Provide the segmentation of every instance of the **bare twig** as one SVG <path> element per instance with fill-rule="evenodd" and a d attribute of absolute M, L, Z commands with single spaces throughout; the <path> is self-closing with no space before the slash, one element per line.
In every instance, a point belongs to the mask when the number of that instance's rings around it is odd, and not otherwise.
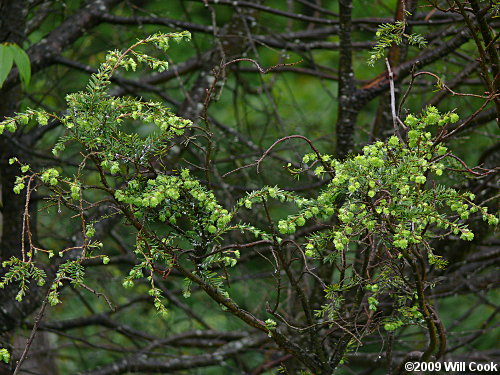
<path fill-rule="evenodd" d="M 394 76 L 388 59 L 386 58 L 385 60 L 388 72 L 390 86 L 391 108 L 392 115 L 393 121 L 394 133 L 397 135 L 401 142 L 404 142 L 404 139 L 400 131 L 400 127 L 406 131 L 406 127 L 404 124 L 399 118 L 396 111 L 395 89 L 394 84 Z"/>
<path fill-rule="evenodd" d="M 31 333 L 26 343 L 25 347 L 13 373 L 13 375 L 18 375 L 22 365 L 25 360 L 27 356 L 36 334 L 46 309 L 48 302 L 48 293 L 43 301 L 42 305 L 35 319 Z"/>

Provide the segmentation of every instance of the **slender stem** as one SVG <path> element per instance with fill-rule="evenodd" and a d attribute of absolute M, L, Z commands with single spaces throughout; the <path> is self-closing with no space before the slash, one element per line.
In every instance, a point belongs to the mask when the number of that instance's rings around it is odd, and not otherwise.
<path fill-rule="evenodd" d="M 31 333 L 26 343 L 25 347 L 13 373 L 13 375 L 18 375 L 22 365 L 26 358 L 28 354 L 42 319 L 45 312 L 48 301 L 48 294 L 44 300 L 40 309 L 35 319 Z"/>

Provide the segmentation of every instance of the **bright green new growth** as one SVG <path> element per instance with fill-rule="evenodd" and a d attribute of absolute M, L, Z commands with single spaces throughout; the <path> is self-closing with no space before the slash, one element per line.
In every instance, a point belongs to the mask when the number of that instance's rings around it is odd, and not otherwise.
<path fill-rule="evenodd" d="M 113 74 L 119 67 L 135 69 L 138 63 L 144 63 L 160 72 L 167 68 L 166 62 L 137 50 L 139 46 L 151 45 L 163 51 L 168 50 L 170 38 L 178 42 L 184 39 L 189 40 L 191 35 L 187 32 L 167 34 L 156 34 L 138 42 L 122 53 L 115 51 L 109 53 L 97 74 L 92 75 L 86 91 L 73 94 L 67 96 L 68 112 L 63 117 L 40 110 L 29 110 L 6 119 L 0 123 L 0 135 L 6 130 L 13 132 L 19 127 L 34 123 L 44 126 L 48 124 L 49 120 L 57 121 L 67 128 L 67 133 L 54 147 L 53 152 L 56 156 L 65 149 L 68 144 L 78 144 L 86 153 L 77 174 L 71 177 L 64 177 L 60 169 L 48 168 L 40 172 L 31 171 L 29 166 L 21 164 L 15 157 L 10 160 L 10 164 L 19 163 L 22 175 L 17 178 L 14 190 L 18 194 L 29 185 L 33 189 L 34 179 L 50 188 L 53 196 L 62 198 L 65 205 L 73 209 L 80 203 L 84 202 L 83 191 L 87 189 L 83 174 L 87 162 L 91 161 L 99 167 L 105 188 L 108 192 L 114 191 L 107 183 L 106 171 L 126 181 L 129 174 L 140 175 L 140 170 L 149 168 L 152 158 L 161 154 L 171 147 L 169 140 L 176 136 L 181 135 L 191 122 L 173 115 L 162 103 L 143 101 L 131 98 L 119 98 L 110 96 L 107 91 Z M 20 291 L 15 299 L 21 300 L 28 288 L 27 284 L 29 279 L 36 279 L 39 285 L 44 285 L 45 273 L 36 267 L 34 261 L 37 252 L 46 252 L 51 259 L 55 251 L 32 247 L 27 251 L 23 248 L 23 260 L 13 258 L 3 263 L 3 267 L 11 267 L 3 277 L 0 287 L 14 281 L 20 282 Z M 92 225 L 86 225 L 82 254 L 75 259 L 62 264 L 50 289 L 49 300 L 51 304 L 59 303 L 59 289 L 65 280 L 77 285 L 83 284 L 84 269 L 81 263 L 84 259 L 93 257 L 92 252 L 97 251 L 102 247 L 102 243 L 89 240 L 95 234 Z M 122 129 L 126 121 L 132 122 L 137 121 L 156 125 L 159 131 L 143 139 L 136 134 L 128 134 Z M 228 221 L 225 216 L 228 212 L 220 209 L 218 215 L 212 215 L 212 220 L 221 231 Z M 150 191 L 151 195 L 138 205 L 144 207 L 153 207 L 161 191 Z M 157 182 L 171 181 L 177 177 L 158 175 Z M 196 180 L 191 188 L 192 194 L 202 190 Z M 171 198 L 179 198 L 173 192 L 176 188 L 174 183 L 174 190 L 168 190 L 164 193 Z M 133 179 L 121 197 L 126 201 L 126 193 L 133 185 Z M 104 264 L 109 263 L 109 257 L 101 255 Z M 59 252 L 60 256 L 72 249 L 66 249 Z M 116 197 L 120 196 L 121 190 L 116 190 Z M 143 182 L 151 186 L 145 177 Z M 137 211 L 136 216 L 144 215 Z M 216 210 L 215 205 L 208 208 Z"/>
<path fill-rule="evenodd" d="M 485 219 L 492 224 L 496 224 L 498 219 L 473 203 L 474 196 L 469 193 L 461 193 L 441 185 L 435 185 L 428 182 L 434 175 L 441 176 L 444 169 L 455 159 L 450 160 L 447 148 L 434 141 L 431 132 L 426 129 L 433 125 L 443 126 L 457 121 L 458 117 L 455 113 L 439 114 L 436 108 L 429 106 L 419 118 L 409 114 L 404 123 L 409 127 L 407 144 L 403 144 L 396 136 L 390 137 L 385 143 L 379 141 L 364 147 L 362 154 L 349 157 L 346 161 L 338 161 L 327 155 L 322 155 L 323 160 L 329 163 L 335 176 L 324 191 L 315 199 L 299 202 L 303 208 L 300 213 L 279 222 L 280 233 L 293 233 L 297 226 L 301 226 L 311 218 L 327 219 L 333 216 L 338 217 L 338 223 L 329 231 L 312 236 L 306 247 L 307 255 L 319 257 L 327 261 L 334 261 L 337 254 L 323 251 L 332 242 L 338 251 L 348 249 L 349 242 L 357 241 L 365 232 L 380 238 L 381 244 L 389 249 L 398 249 L 404 253 L 409 248 L 416 246 L 424 246 L 431 257 L 432 251 L 428 241 L 436 236 L 445 237 L 451 234 L 458 234 L 462 239 L 473 240 L 473 234 L 461 220 L 468 218 L 469 214 L 481 210 Z M 315 153 L 304 155 L 303 162 L 307 163 L 318 159 Z"/>
<path fill-rule="evenodd" d="M 80 211 L 85 229 L 83 238 L 82 253 L 70 256 L 78 259 L 65 262 L 61 265 L 49 292 L 48 300 L 52 305 L 60 303 L 59 290 L 65 280 L 76 285 L 84 285 L 84 273 L 82 260 L 99 257 L 104 265 L 110 262 L 110 257 L 96 253 L 101 251 L 102 243 L 91 240 L 95 233 L 94 225 L 84 220 L 88 195 L 93 189 L 86 180 L 86 165 L 92 163 L 98 168 L 102 184 L 96 189 L 110 194 L 124 210 L 133 216 L 127 219 L 146 231 L 153 223 L 165 223 L 169 229 L 161 236 L 147 236 L 139 230 L 135 252 L 139 261 L 122 283 L 127 288 L 134 285 L 134 280 L 146 276 L 151 286 L 149 291 L 160 314 L 166 316 L 167 312 L 153 277 L 156 262 L 171 268 L 175 261 L 174 253 L 188 244 L 197 252 L 201 247 L 216 246 L 223 234 L 231 230 L 249 231 L 257 235 L 264 233 L 256 228 L 243 224 L 229 225 L 234 213 L 223 208 L 217 201 L 213 193 L 202 186 L 198 180 L 190 176 L 188 170 L 172 171 L 152 169 L 152 161 L 157 160 L 175 144 L 174 138 L 183 134 L 186 128 L 192 126 L 191 121 L 175 116 L 161 103 L 109 96 L 108 90 L 113 73 L 120 67 L 135 70 L 138 63 L 144 63 L 153 69 L 163 72 L 168 66 L 167 62 L 137 50 L 139 46 L 152 45 L 163 51 L 169 48 L 169 40 L 179 41 L 191 38 L 188 32 L 167 34 L 156 34 L 138 42 L 122 53 L 115 51 L 109 53 L 97 74 L 92 75 L 86 91 L 68 95 L 66 99 L 68 106 L 67 114 L 62 117 L 42 111 L 30 110 L 5 119 L 0 125 L 0 135 L 6 129 L 13 133 L 20 126 L 35 122 L 42 126 L 47 125 L 50 119 L 60 122 L 67 130 L 67 134 L 58 141 L 52 151 L 57 156 L 69 146 L 79 145 L 85 155 L 75 175 L 67 178 L 59 168 L 48 168 L 39 172 L 32 171 L 29 166 L 21 164 L 15 157 L 10 160 L 10 164 L 18 163 L 23 174 L 17 178 L 14 191 L 19 194 L 35 180 L 49 188 L 52 196 L 59 200 L 70 209 Z M 34 278 L 41 284 L 46 275 L 34 265 L 36 252 L 46 252 L 50 259 L 56 252 L 34 247 L 21 260 L 16 258 L 4 262 L 4 266 L 10 266 L 10 271 L 4 276 L 0 287 L 13 281 L 19 282 L 21 287 L 17 300 L 21 299 L 26 293 L 28 280 Z M 239 250 L 229 250 L 200 257 L 198 275 L 222 292 L 222 277 L 208 269 L 213 265 L 235 266 L 239 257 Z M 141 137 L 137 134 L 124 131 L 125 125 L 140 123 L 155 125 L 158 130 L 148 137 Z M 65 249 L 58 252 L 61 258 L 74 249 Z M 187 228 L 179 226 L 178 219 L 188 223 Z M 185 288 L 188 295 L 189 282 Z"/>
<path fill-rule="evenodd" d="M 10 354 L 7 349 L 3 348 L 1 348 L 0 351 L 0 361 L 2 361 L 6 363 L 9 363 L 10 361 Z"/>
<path fill-rule="evenodd" d="M 302 211 L 278 222 L 279 231 L 284 234 L 292 234 L 309 220 L 317 219 L 323 222 L 333 223 L 328 228 L 311 235 L 305 246 L 305 255 L 326 262 L 336 262 L 340 257 L 344 258 L 353 245 L 365 246 L 368 252 L 372 247 L 378 251 L 385 251 L 390 257 L 411 263 L 414 258 L 426 257 L 429 263 L 438 268 L 445 268 L 446 260 L 435 254 L 430 241 L 434 239 L 457 236 L 461 239 L 471 241 L 475 236 L 464 222 L 472 213 L 481 212 L 483 219 L 493 226 L 498 224 L 498 218 L 488 213 L 486 208 L 475 205 L 473 193 L 463 193 L 436 183 L 435 176 L 441 176 L 447 167 L 457 168 L 456 162 L 446 148 L 435 141 L 429 128 L 457 122 L 459 117 L 454 113 L 440 114 L 435 107 L 429 107 L 419 116 L 408 115 L 405 121 L 408 130 L 407 143 L 403 143 L 394 135 L 385 142 L 379 141 L 364 147 L 362 154 L 349 156 L 345 161 L 334 160 L 330 155 L 321 155 L 323 163 L 329 163 L 331 170 L 320 169 L 317 174 L 334 173 L 334 177 L 323 192 L 314 199 L 295 199 Z M 384 326 L 386 330 L 393 330 L 405 324 L 421 323 L 422 315 L 415 304 L 418 298 L 406 292 L 402 278 L 388 266 L 377 277 L 377 284 L 369 284 L 365 287 L 374 293 L 368 299 L 369 310 L 377 310 L 377 295 L 384 291 L 399 290 L 395 302 L 399 307 Z M 335 292 L 347 290 L 366 281 L 353 274 L 350 281 L 343 280 L 343 287 L 337 284 L 327 287 L 326 298 L 331 301 L 317 312 L 318 317 L 333 320 L 342 302 Z M 303 162 L 308 163 L 319 160 L 316 152 L 304 155 Z"/>
<path fill-rule="evenodd" d="M 68 147 L 77 148 L 83 156 L 76 172 L 71 175 L 57 167 L 36 172 L 13 157 L 11 163 L 18 163 L 23 174 L 17 178 L 14 191 L 30 193 L 35 186 L 42 185 L 49 189 L 54 200 L 79 213 L 83 230 L 81 246 L 58 251 L 36 248 L 22 249 L 23 259 L 12 258 L 3 265 L 10 268 L 0 286 L 15 281 L 20 283 L 19 301 L 26 293 L 28 279 L 34 279 L 42 285 L 47 276 L 35 266 L 36 254 L 44 251 L 50 259 L 56 252 L 64 259 L 49 290 L 49 303 L 60 303 L 59 290 L 65 281 L 77 285 L 85 286 L 83 260 L 99 258 L 105 266 L 111 259 L 102 251 L 102 243 L 92 239 L 96 234 L 95 223 L 115 215 L 120 215 L 137 230 L 135 251 L 138 261 L 123 282 L 123 287 L 134 287 L 134 280 L 146 278 L 149 284 L 148 292 L 160 314 L 166 316 L 167 312 L 154 276 L 179 266 L 178 257 L 183 256 L 192 262 L 194 278 L 186 280 L 184 295 L 188 298 L 193 279 L 199 278 L 227 298 L 220 269 L 236 266 L 240 253 L 235 248 L 220 250 L 228 232 L 236 230 L 250 233 L 278 247 L 299 228 L 316 219 L 326 224 L 323 230 L 314 232 L 303 245 L 308 261 L 333 262 L 346 255 L 355 244 L 386 253 L 393 262 L 409 261 L 423 254 L 435 267 L 444 267 L 446 261 L 434 254 L 429 242 L 435 238 L 455 235 L 470 241 L 474 235 L 463 221 L 472 213 L 479 211 L 490 224 L 497 225 L 498 219 L 473 202 L 474 196 L 432 182 L 454 162 L 447 149 L 433 138 L 430 128 L 456 122 L 459 117 L 454 113 L 440 114 L 435 107 L 428 107 L 420 117 L 409 115 L 405 121 L 408 131 L 404 144 L 397 136 L 363 147 L 363 153 L 339 162 L 329 155 L 307 154 L 302 158 L 305 164 L 321 159 L 321 166 L 315 169 L 318 176 L 329 174 L 334 178 L 316 198 L 305 198 L 275 187 L 264 187 L 239 200 L 234 208 L 224 208 L 213 193 L 186 169 L 168 170 L 162 165 L 162 158 L 192 123 L 174 115 L 162 103 L 110 96 L 108 90 L 113 73 L 120 67 L 135 70 L 140 62 L 160 71 L 168 68 L 164 61 L 137 50 L 141 46 L 151 45 L 166 51 L 170 39 L 189 39 L 189 33 L 157 34 L 138 42 L 124 52 L 112 51 L 91 79 L 86 91 L 67 95 L 68 111 L 63 117 L 42 111 L 28 110 L 0 123 L 0 134 L 6 129 L 13 132 L 19 127 L 35 122 L 43 126 L 57 120 L 68 130 L 52 150 L 56 156 Z M 374 280 L 354 275 L 326 288 L 326 303 L 317 313 L 317 318 L 333 320 L 342 302 L 337 293 L 361 285 L 371 292 L 368 301 L 370 311 L 378 309 L 378 295 L 390 289 L 399 293 L 393 316 L 384 322 L 385 329 L 393 330 L 405 324 L 421 323 L 422 317 L 415 295 L 406 291 L 400 277 L 390 266 L 380 271 Z M 278 222 L 277 228 L 282 237 L 252 226 L 233 222 L 238 210 L 251 210 L 270 199 L 295 203 L 301 211 Z M 97 199 L 112 201 L 116 210 L 98 218 L 86 218 Z M 139 123 L 154 125 L 156 132 L 144 138 L 125 130 Z M 266 325 L 270 335 L 277 323 L 268 319 Z M 397 25 L 395 35 L 404 35 L 404 26 Z"/>

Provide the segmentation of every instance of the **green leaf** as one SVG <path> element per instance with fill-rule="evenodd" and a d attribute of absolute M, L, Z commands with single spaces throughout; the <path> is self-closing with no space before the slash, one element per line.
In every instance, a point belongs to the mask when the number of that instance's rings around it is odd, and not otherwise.
<path fill-rule="evenodd" d="M 0 361 L 7 363 L 10 361 L 10 354 L 7 349 L 3 348 L 1 348 L 0 351 Z"/>
<path fill-rule="evenodd" d="M 1 44 L 0 47 L 0 87 L 2 86 L 10 71 L 12 67 L 13 61 L 13 57 L 12 50 L 9 45 L 5 44 Z"/>
<path fill-rule="evenodd" d="M 21 81 L 26 88 L 29 85 L 31 77 L 31 67 L 30 60 L 26 52 L 22 48 L 15 44 L 8 45 L 12 53 L 14 61 L 19 71 Z"/>

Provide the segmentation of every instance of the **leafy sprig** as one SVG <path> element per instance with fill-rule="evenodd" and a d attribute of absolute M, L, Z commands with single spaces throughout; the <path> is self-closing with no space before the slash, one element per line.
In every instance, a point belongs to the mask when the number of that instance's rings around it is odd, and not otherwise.
<path fill-rule="evenodd" d="M 406 37 L 409 44 L 422 48 L 427 45 L 427 40 L 419 34 L 414 33 L 410 34 L 406 34 L 405 32 L 407 25 L 405 21 L 397 21 L 394 23 L 386 23 L 379 26 L 375 35 L 376 39 L 376 44 L 372 50 L 367 63 L 372 66 L 380 59 L 384 57 L 386 48 L 389 48 L 393 45 L 400 45 Z"/>

